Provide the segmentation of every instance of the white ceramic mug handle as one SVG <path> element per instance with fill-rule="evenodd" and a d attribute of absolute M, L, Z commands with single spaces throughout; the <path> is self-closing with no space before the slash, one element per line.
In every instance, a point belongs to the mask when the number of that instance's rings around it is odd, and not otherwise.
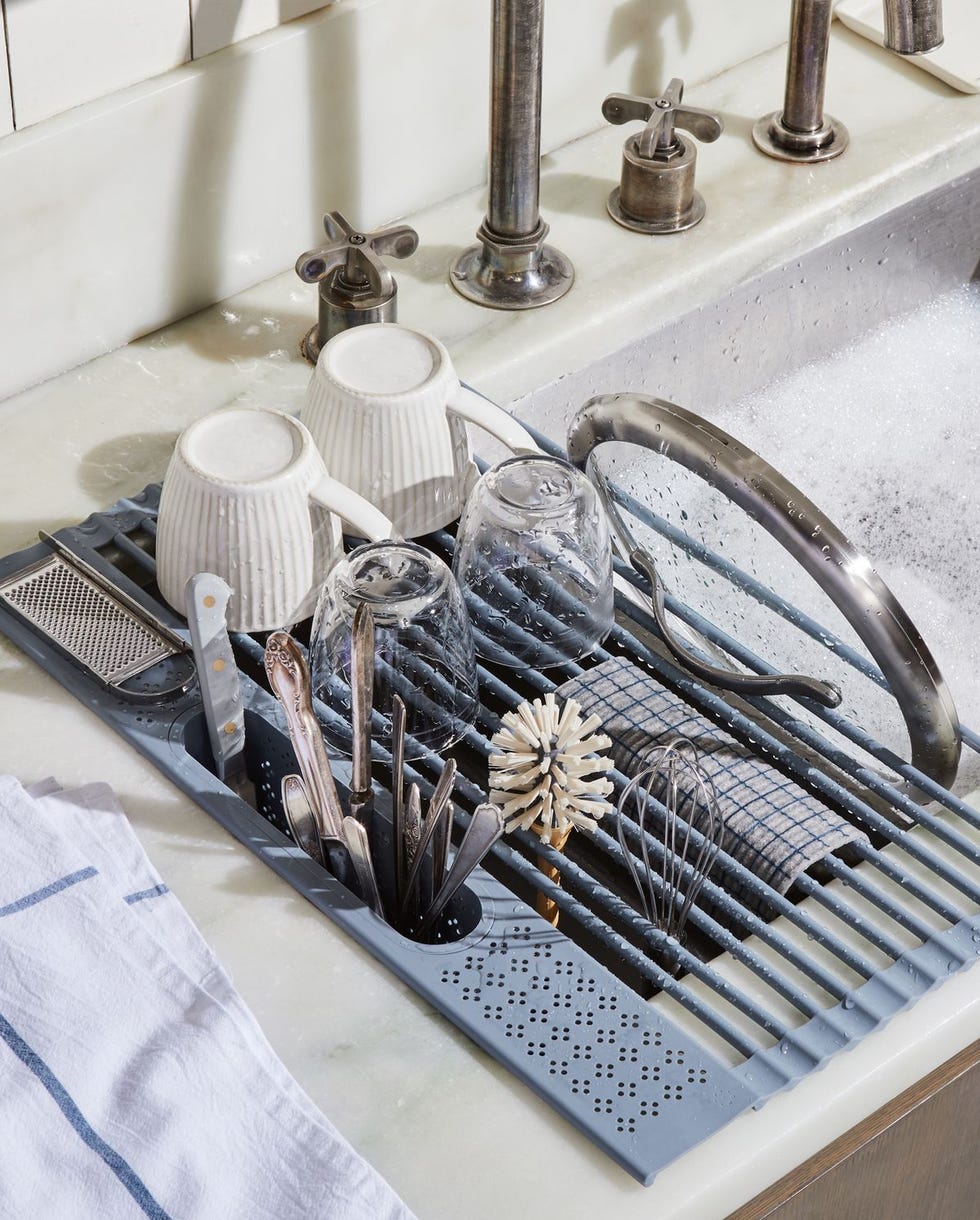
<path fill-rule="evenodd" d="M 449 403 L 449 409 L 456 415 L 488 432 L 517 454 L 541 454 L 541 450 L 523 426 L 502 408 L 462 384 Z"/>
<path fill-rule="evenodd" d="M 397 538 L 392 522 L 366 499 L 350 488 L 325 473 L 309 492 L 309 498 L 321 507 L 338 515 L 360 535 L 373 542 Z"/>

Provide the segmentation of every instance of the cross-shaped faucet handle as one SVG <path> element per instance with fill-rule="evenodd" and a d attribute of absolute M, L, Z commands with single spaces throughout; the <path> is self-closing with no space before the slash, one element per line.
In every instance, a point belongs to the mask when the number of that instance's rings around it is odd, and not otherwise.
<path fill-rule="evenodd" d="M 661 98 L 651 98 L 615 93 L 607 96 L 601 111 L 608 122 L 619 125 L 636 120 L 646 123 L 644 129 L 637 138 L 637 146 L 640 157 L 651 159 L 659 152 L 665 154 L 676 146 L 674 127 L 685 129 L 702 142 L 714 142 L 723 132 L 723 123 L 719 116 L 703 109 L 681 105 L 685 83 L 679 78 L 673 78 Z"/>
<path fill-rule="evenodd" d="M 327 243 L 300 256 L 296 264 L 296 272 L 306 283 L 318 283 L 338 269 L 350 288 L 364 288 L 376 297 L 388 297 L 395 291 L 392 273 L 381 259 L 382 254 L 403 259 L 416 251 L 419 242 L 418 233 L 408 225 L 394 224 L 366 233 L 355 230 L 339 211 L 326 213 L 323 219 L 324 228 L 328 239 Z"/>

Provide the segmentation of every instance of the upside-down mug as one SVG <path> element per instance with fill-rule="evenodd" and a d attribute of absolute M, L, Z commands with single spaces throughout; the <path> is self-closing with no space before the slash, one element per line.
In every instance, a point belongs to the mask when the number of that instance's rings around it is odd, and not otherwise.
<path fill-rule="evenodd" d="M 157 579 L 162 594 L 171 606 L 183 613 L 185 584 L 190 577 L 203 570 L 218 574 L 234 590 L 227 609 L 228 627 L 238 631 L 263 631 L 290 625 L 312 614 L 320 584 L 342 551 L 342 537 L 337 515 L 349 523 L 355 533 L 376 541 L 391 537 L 391 521 L 358 494 L 330 476 L 307 428 L 298 420 L 278 410 L 233 407 L 213 413 L 195 422 L 180 435 L 164 481 L 157 528 Z"/>
<path fill-rule="evenodd" d="M 485 430 L 516 453 L 540 452 L 531 437 L 506 411 L 459 383 L 447 349 L 430 335 L 392 323 L 358 325 L 332 338 L 322 349 L 308 389 L 302 415 L 332 473 L 382 510 L 402 537 L 415 538 L 448 524 L 460 514 L 468 493 L 477 479 L 466 432 L 467 421 Z"/>

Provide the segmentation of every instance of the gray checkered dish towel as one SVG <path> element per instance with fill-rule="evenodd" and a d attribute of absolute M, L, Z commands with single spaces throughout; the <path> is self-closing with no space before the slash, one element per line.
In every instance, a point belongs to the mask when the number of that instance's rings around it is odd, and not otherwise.
<path fill-rule="evenodd" d="M 713 782 L 727 827 L 723 849 L 751 872 L 783 895 L 809 865 L 848 843 L 867 838 L 791 780 L 627 660 L 616 657 L 563 684 L 557 692 L 563 698 L 574 698 L 587 712 L 598 714 L 613 745 L 609 751 L 618 769 L 630 778 L 645 768 L 648 751 L 681 735 L 697 747 L 703 769 Z M 726 887 L 749 905 L 755 905 L 739 886 L 728 883 Z"/>

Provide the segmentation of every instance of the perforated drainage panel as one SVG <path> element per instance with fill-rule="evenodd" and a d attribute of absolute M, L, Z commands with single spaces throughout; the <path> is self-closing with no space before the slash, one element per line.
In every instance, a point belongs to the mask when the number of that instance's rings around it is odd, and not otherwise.
<path fill-rule="evenodd" d="M 515 923 L 507 935 L 493 936 L 459 962 L 440 971 L 440 984 L 449 991 L 452 1005 L 468 1009 L 488 1030 L 487 1040 L 494 1050 L 502 1041 L 508 1061 L 525 1065 L 523 1075 L 553 1080 L 556 1092 L 565 1096 L 567 1116 L 610 1146 L 630 1147 L 649 1156 L 655 1148 L 672 1143 L 672 1129 L 678 1120 L 683 1128 L 696 1111 L 701 1124 L 720 1125 L 718 1118 L 746 1105 L 752 1098 L 674 1026 L 651 1021 L 651 1009 L 630 991 L 597 976 L 593 966 L 568 952 L 568 941 L 536 923 Z M 644 1172 L 623 1160 L 640 1177 Z"/>
<path fill-rule="evenodd" d="M 934 799 L 926 809 L 773 702 L 753 700 L 759 718 L 748 719 L 650 648 L 650 618 L 620 597 L 620 621 L 594 660 L 624 655 L 768 758 L 786 775 L 864 831 L 868 839 L 823 862 L 818 876 L 805 875 L 782 897 L 724 852 L 688 921 L 696 953 L 664 938 L 632 905 L 621 847 L 605 826 L 563 856 L 528 835 L 507 836 L 470 885 L 471 932 L 454 943 L 420 947 L 398 935 L 285 837 L 278 782 L 296 764 L 270 695 L 244 675 L 248 771 L 258 790 L 259 813 L 233 795 L 209 771 L 201 705 L 195 691 L 169 696 L 142 710 L 79 670 L 39 630 L 48 620 L 0 599 L 0 629 L 157 765 L 222 825 L 637 1178 L 647 1183 L 664 1166 L 748 1108 L 813 1071 L 830 1056 L 860 1039 L 950 974 L 976 962 L 980 951 L 980 815 L 891 754 L 837 712 L 816 713 L 837 733 Z M 109 572 L 105 551 L 118 558 L 117 582 L 165 622 L 182 627 L 155 593 L 152 548 L 159 488 L 151 488 L 59 536 L 89 562 Z M 489 741 L 502 711 L 583 672 L 577 665 L 547 675 L 506 670 L 480 670 L 482 704 L 476 724 L 455 752 L 461 768 L 455 792 L 457 837 L 484 796 Z M 48 554 L 39 547 L 0 561 L 0 586 L 13 581 Z M 543 922 L 514 891 L 530 897 L 540 889 L 560 910 L 560 931 Z M 764 664 L 711 625 L 695 622 L 714 643 L 761 673 Z M 408 771 L 427 798 L 443 762 L 430 752 Z M 245 673 L 262 673 L 262 645 L 242 635 L 233 641 Z M 783 603 L 786 621 L 811 634 L 828 632 Z M 560 886 L 546 879 L 535 864 L 539 857 L 558 871 Z M 453 539 L 444 532 L 425 541 L 449 554 Z M 390 765 L 390 758 L 375 746 L 377 770 Z M 977 751 L 978 738 L 965 730 L 964 748 Z M 756 584 L 746 573 L 734 573 L 744 589 Z M 386 815 L 386 794 L 377 793 L 378 813 Z"/>

